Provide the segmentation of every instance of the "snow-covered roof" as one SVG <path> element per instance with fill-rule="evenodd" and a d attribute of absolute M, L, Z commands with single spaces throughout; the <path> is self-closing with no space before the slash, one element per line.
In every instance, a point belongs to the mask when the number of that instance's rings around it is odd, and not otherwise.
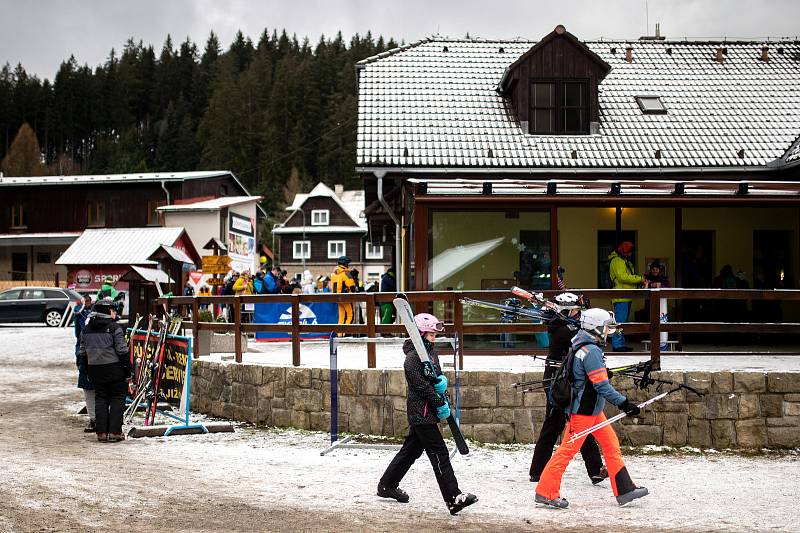
<path fill-rule="evenodd" d="M 167 212 L 211 211 L 218 210 L 232 206 L 250 202 L 256 202 L 261 200 L 262 196 L 230 196 L 211 199 L 197 202 L 182 204 L 178 204 L 162 206 L 157 208 L 158 211 Z"/>
<path fill-rule="evenodd" d="M 136 173 L 97 175 L 36 176 L 32 177 L 21 177 L 5 176 L 0 179 L 0 186 L 22 185 L 85 184 L 95 184 L 129 182 L 158 182 L 183 181 L 195 179 L 205 179 L 229 175 L 246 191 L 244 187 L 230 171 L 224 170 L 214 171 L 170 172 L 162 173 Z"/>
<path fill-rule="evenodd" d="M 181 227 L 147 227 L 145 228 L 86 229 L 58 259 L 55 264 L 68 265 L 154 265 L 157 263 L 148 258 L 162 245 L 173 246 L 186 231 Z"/>
<path fill-rule="evenodd" d="M 342 192 L 341 197 L 336 194 L 336 192 L 320 181 L 309 193 L 297 193 L 292 203 L 285 211 L 298 211 L 308 199 L 312 197 L 330 197 L 338 204 L 353 221 L 357 225 L 362 229 L 366 230 L 366 221 L 361 215 L 365 207 L 365 198 L 363 190 L 350 190 Z M 320 226 L 313 226 L 313 232 L 319 232 L 321 228 Z"/>
<path fill-rule="evenodd" d="M 300 234 L 304 233 L 309 234 L 332 233 L 363 233 L 367 230 L 365 225 L 353 226 L 332 226 L 306 225 L 305 227 L 301 226 L 279 226 L 274 229 L 272 233 L 279 234 Z"/>
<path fill-rule="evenodd" d="M 43 245 L 48 244 L 54 245 L 69 244 L 75 241 L 81 234 L 80 232 L 48 232 L 46 233 L 27 233 L 5 234 L 0 234 L 0 245 L 11 246 Z"/>
<path fill-rule="evenodd" d="M 170 276 L 165 272 L 159 269 L 143 267 L 134 265 L 130 268 L 144 280 L 155 284 L 156 282 L 164 284 L 169 283 L 174 283 Z"/>
<path fill-rule="evenodd" d="M 496 91 L 506 68 L 537 42 L 432 38 L 359 62 L 357 164 L 360 170 L 401 167 L 408 171 L 441 168 L 541 169 L 578 167 L 663 169 L 696 168 L 767 168 L 800 160 L 800 41 L 770 41 L 768 62 L 761 60 L 761 41 L 716 42 L 680 41 L 586 41 L 586 46 L 612 67 L 599 86 L 599 133 L 587 135 L 538 135 L 523 133 L 508 101 Z M 659 96 L 667 110 L 667 114 L 643 114 L 634 97 Z M 633 62 L 625 62 L 625 47 L 632 46 Z M 724 62 L 714 61 L 719 48 L 724 48 Z"/>
<path fill-rule="evenodd" d="M 164 244 L 161 244 L 151 255 L 151 257 L 156 254 L 160 250 L 164 250 L 165 253 L 174 260 L 180 262 L 188 264 L 194 264 L 194 262 L 185 252 L 178 248 Z"/>

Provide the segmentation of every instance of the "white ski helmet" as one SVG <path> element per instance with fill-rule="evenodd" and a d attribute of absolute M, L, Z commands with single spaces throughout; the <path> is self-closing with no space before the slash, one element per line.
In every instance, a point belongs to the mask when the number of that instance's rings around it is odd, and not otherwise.
<path fill-rule="evenodd" d="M 613 313 L 599 308 L 592 308 L 582 312 L 580 319 L 580 327 L 604 343 L 607 336 L 616 332 L 617 328 L 617 324 Z"/>

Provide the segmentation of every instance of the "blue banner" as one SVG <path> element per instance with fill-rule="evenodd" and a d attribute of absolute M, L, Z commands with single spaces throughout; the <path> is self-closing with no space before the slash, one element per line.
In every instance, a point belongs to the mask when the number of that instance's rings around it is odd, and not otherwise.
<path fill-rule="evenodd" d="M 327 302 L 314 302 L 299 305 L 300 324 L 338 324 L 338 304 Z M 254 309 L 254 322 L 262 324 L 282 324 L 291 325 L 291 303 L 273 303 L 265 304 L 257 303 Z M 280 332 L 256 332 L 256 341 L 291 341 L 291 334 Z M 330 332 L 327 333 L 301 333 L 301 339 L 320 338 L 330 338 Z"/>

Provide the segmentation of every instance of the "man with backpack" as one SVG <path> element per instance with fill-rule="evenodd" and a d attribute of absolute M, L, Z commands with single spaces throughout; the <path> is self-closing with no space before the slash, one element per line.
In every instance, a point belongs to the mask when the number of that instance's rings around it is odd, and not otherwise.
<path fill-rule="evenodd" d="M 554 408 L 549 399 L 550 383 L 559 367 L 567 356 L 571 347 L 571 340 L 576 333 L 581 310 L 586 308 L 584 298 L 568 292 L 555 296 L 555 302 L 560 308 L 548 322 L 549 351 L 543 377 L 544 389 L 548 399 L 545 416 L 534 451 L 529 473 L 531 482 L 538 482 L 542 472 L 550 459 L 555 445 L 567 422 L 567 416 L 562 409 Z M 608 477 L 608 472 L 604 466 L 595 438 L 590 434 L 580 449 L 591 482 L 596 485 Z"/>
<path fill-rule="evenodd" d="M 560 509 L 568 508 L 568 501 L 560 495 L 560 487 L 563 474 L 568 464 L 584 443 L 586 436 L 571 441 L 571 436 L 606 420 L 603 409 L 607 400 L 630 416 L 639 415 L 640 407 L 631 403 L 610 384 L 603 351 L 608 336 L 616 331 L 617 325 L 612 314 L 602 309 L 594 308 L 581 312 L 580 330 L 572 340 L 572 348 L 552 383 L 550 396 L 554 406 L 563 408 L 569 418 L 560 446 L 547 464 L 536 487 L 535 502 Z M 596 430 L 593 434 L 601 446 L 610 478 L 613 492 L 620 506 L 649 494 L 646 488 L 636 486 L 628 473 L 621 455 L 618 438 L 612 427 L 608 425 Z"/>

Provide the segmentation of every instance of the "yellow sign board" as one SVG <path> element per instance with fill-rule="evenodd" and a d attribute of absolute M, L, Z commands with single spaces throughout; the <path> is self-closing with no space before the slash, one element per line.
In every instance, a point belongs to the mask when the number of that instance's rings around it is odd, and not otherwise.
<path fill-rule="evenodd" d="M 230 256 L 204 256 L 202 259 L 202 269 L 204 274 L 226 274 L 230 269 Z"/>
<path fill-rule="evenodd" d="M 221 278 L 209 278 L 205 280 L 205 283 L 212 286 L 218 285 L 222 285 L 224 280 Z"/>

